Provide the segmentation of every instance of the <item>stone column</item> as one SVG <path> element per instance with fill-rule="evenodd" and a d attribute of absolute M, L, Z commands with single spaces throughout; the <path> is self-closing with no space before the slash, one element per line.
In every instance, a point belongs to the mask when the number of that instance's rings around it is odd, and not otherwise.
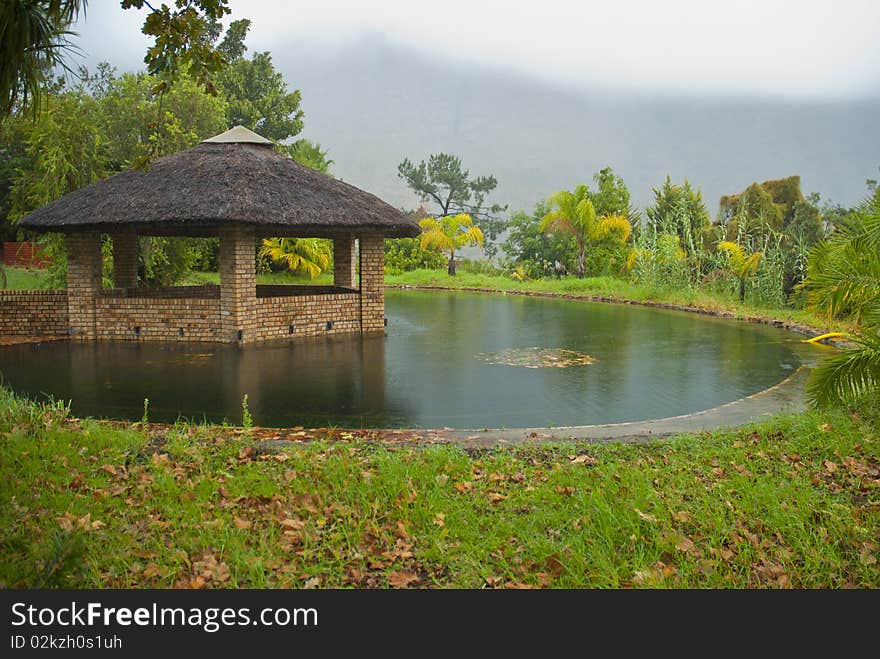
<path fill-rule="evenodd" d="M 72 338 L 78 340 L 91 340 L 96 338 L 96 322 L 95 299 L 102 286 L 101 274 L 102 266 L 101 241 L 100 233 L 70 233 L 66 238 L 67 260 L 67 286 L 69 325 Z"/>
<path fill-rule="evenodd" d="M 360 237 L 360 291 L 361 313 L 361 329 L 363 333 L 374 332 L 384 331 L 384 240 L 382 236 L 369 235 Z"/>
<path fill-rule="evenodd" d="M 352 289 L 356 289 L 356 254 L 355 239 L 352 235 L 347 237 L 333 239 L 334 261 L 334 286 Z"/>
<path fill-rule="evenodd" d="M 138 238 L 136 234 L 132 233 L 117 233 L 112 235 L 113 273 L 114 288 L 123 289 L 137 289 L 138 275 Z"/>
<path fill-rule="evenodd" d="M 220 294 L 221 340 L 225 342 L 249 343 L 255 341 L 256 319 L 255 236 L 252 228 L 238 227 L 220 229 Z"/>

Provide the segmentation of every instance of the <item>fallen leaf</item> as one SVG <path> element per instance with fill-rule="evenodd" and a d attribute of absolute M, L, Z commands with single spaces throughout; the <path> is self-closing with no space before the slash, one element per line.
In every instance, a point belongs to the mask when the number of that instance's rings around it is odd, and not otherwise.
<path fill-rule="evenodd" d="M 549 573 L 555 577 L 561 576 L 565 570 L 563 563 L 562 563 L 558 554 L 554 553 L 547 557 L 545 564 Z"/>
<path fill-rule="evenodd" d="M 419 578 L 417 574 L 409 570 L 402 570 L 390 573 L 388 579 L 389 583 L 392 587 L 401 589 L 406 588 L 411 584 L 418 582 Z"/>
<path fill-rule="evenodd" d="M 441 527 L 445 526 L 445 513 L 437 513 L 434 518 L 433 522 L 436 526 Z"/>
<path fill-rule="evenodd" d="M 687 553 L 694 551 L 696 547 L 694 542 L 688 538 L 685 537 L 677 543 L 676 548 L 680 551 Z"/>
<path fill-rule="evenodd" d="M 241 530 L 246 530 L 251 528 L 253 522 L 236 517 L 234 519 L 234 523 L 237 528 Z"/>
<path fill-rule="evenodd" d="M 585 455 L 579 455 L 570 460 L 570 464 L 582 464 L 590 466 L 596 464 L 597 460 L 592 456 L 584 454 Z"/>
<path fill-rule="evenodd" d="M 653 523 L 657 523 L 657 518 L 652 515 L 644 513 L 638 509 L 634 509 L 635 511 L 641 519 Z"/>

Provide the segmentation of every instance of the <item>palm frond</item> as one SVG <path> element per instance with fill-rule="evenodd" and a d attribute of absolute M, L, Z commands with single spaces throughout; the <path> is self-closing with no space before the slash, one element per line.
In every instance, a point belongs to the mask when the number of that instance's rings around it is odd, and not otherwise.
<path fill-rule="evenodd" d="M 880 388 L 880 337 L 877 333 L 877 325 L 865 331 L 857 333 L 850 338 L 856 345 L 828 358 L 819 366 L 812 371 L 806 388 L 807 400 L 812 407 L 824 407 L 837 403 L 851 402 L 869 390 Z"/>
<path fill-rule="evenodd" d="M 601 240 L 606 238 L 610 238 L 622 244 L 628 241 L 632 232 L 632 226 L 625 216 L 621 215 L 608 215 L 602 217 L 596 225 L 593 234 L 594 239 Z"/>

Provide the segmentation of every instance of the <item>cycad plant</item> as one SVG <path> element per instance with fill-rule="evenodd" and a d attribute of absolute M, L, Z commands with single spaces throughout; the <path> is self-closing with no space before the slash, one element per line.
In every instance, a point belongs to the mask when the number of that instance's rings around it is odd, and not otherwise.
<path fill-rule="evenodd" d="M 808 401 L 815 407 L 854 400 L 869 391 L 877 392 L 880 387 L 880 194 L 875 194 L 873 198 L 862 203 L 856 212 L 838 223 L 835 231 L 830 238 L 816 245 L 810 255 L 807 278 L 803 284 L 809 306 L 830 316 L 847 316 L 857 321 L 858 327 L 848 338 L 853 345 L 826 360 L 812 372 L 807 388 Z"/>
<path fill-rule="evenodd" d="M 425 218 L 419 222 L 422 230 L 420 246 L 423 250 L 430 249 L 437 249 L 448 254 L 448 274 L 453 277 L 456 273 L 455 256 L 456 250 L 468 246 L 477 245 L 482 246 L 484 241 L 482 230 L 474 224 L 470 215 L 466 213 L 461 213 L 456 215 L 446 216 L 439 219 Z"/>
<path fill-rule="evenodd" d="M 331 260 L 330 248 L 327 240 L 315 238 L 268 238 L 263 240 L 260 250 L 260 254 L 269 258 L 274 262 L 285 266 L 292 272 L 305 272 L 312 279 L 328 268 Z"/>
<path fill-rule="evenodd" d="M 728 271 L 732 273 L 739 283 L 739 301 L 744 303 L 747 282 L 757 271 L 761 256 L 761 252 L 754 252 L 748 255 L 742 246 L 737 243 L 730 241 L 723 241 L 718 244 L 719 250 L 726 256 L 726 267 Z"/>

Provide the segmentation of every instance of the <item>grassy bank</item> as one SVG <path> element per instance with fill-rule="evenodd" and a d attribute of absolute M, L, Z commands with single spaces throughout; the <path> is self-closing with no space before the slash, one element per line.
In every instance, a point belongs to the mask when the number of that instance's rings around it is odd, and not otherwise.
<path fill-rule="evenodd" d="M 880 412 L 877 402 L 858 410 L 779 417 L 757 426 L 637 445 L 576 444 L 506 448 L 470 453 L 456 446 L 413 446 L 335 439 L 268 450 L 241 430 L 206 426 L 114 427 L 103 422 L 68 420 L 64 407 L 32 405 L 4 391 L 0 393 L 0 534 L 2 587 L 572 587 L 880 587 Z"/>

